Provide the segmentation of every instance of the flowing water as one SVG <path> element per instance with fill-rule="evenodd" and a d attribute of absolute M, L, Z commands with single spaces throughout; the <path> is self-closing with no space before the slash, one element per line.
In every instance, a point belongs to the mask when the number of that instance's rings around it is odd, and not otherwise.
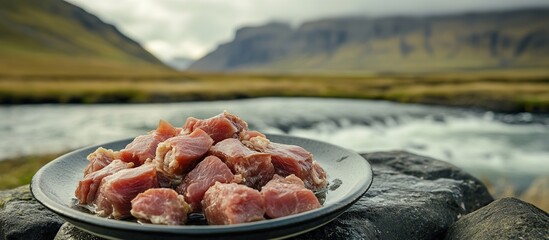
<path fill-rule="evenodd" d="M 240 116 L 250 124 L 250 128 L 270 133 L 288 134 L 330 142 L 359 152 L 393 150 L 405 150 L 447 161 L 465 169 L 477 176 L 495 179 L 501 176 L 511 179 L 520 188 L 526 186 L 535 177 L 549 175 L 549 115 L 517 114 L 500 114 L 462 109 L 393 103 L 381 101 L 299 98 L 261 98 L 244 100 L 156 104 L 108 105 L 29 105 L 0 107 L 0 160 L 23 155 L 57 152 L 139 135 L 155 128 L 159 119 L 165 119 L 175 125 L 182 125 L 187 117 L 207 118 L 227 110 Z"/>

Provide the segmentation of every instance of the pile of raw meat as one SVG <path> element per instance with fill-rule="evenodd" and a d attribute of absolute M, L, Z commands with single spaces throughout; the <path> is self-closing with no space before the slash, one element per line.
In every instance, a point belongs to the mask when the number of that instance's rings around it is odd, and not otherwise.
<path fill-rule="evenodd" d="M 116 151 L 99 148 L 88 156 L 89 164 L 84 171 L 84 178 L 79 182 L 75 195 L 80 204 L 91 206 L 99 216 L 120 219 L 135 217 L 142 222 L 173 225 L 185 224 L 190 213 L 203 213 L 209 224 L 221 225 L 242 223 L 286 216 L 315 209 L 321 206 L 314 192 L 327 188 L 326 172 L 314 161 L 311 153 L 298 146 L 270 142 L 262 133 L 248 130 L 247 123 L 233 114 L 225 112 L 208 119 L 188 118 L 183 128 L 177 128 L 164 121 L 160 121 L 158 128 L 146 135 L 138 136 L 122 150 Z"/>

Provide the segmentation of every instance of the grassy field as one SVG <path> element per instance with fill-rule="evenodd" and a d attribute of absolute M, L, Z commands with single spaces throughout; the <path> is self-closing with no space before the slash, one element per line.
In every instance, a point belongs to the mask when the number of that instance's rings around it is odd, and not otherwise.
<path fill-rule="evenodd" d="M 161 72 L 150 74 L 90 74 L 36 75 L 12 74 L 0 75 L 0 104 L 51 103 L 139 103 L 231 99 L 268 96 L 293 96 L 377 99 L 401 102 L 470 107 L 509 112 L 527 111 L 532 112 L 549 112 L 549 70 L 541 69 L 522 70 L 467 72 L 452 72 L 421 74 L 339 74 L 307 75 L 215 74 Z"/>
<path fill-rule="evenodd" d="M 131 72 L 136 73 L 168 71 L 167 67 L 137 43 L 123 35 L 113 26 L 107 24 L 84 10 L 64 1 L 52 0 L 28 0 L 22 1 L 0 0 L 0 64 L 0 74 L 48 74 L 108 72 L 112 73 Z"/>
<path fill-rule="evenodd" d="M 29 184 L 36 171 L 49 162 L 62 154 L 47 154 L 49 155 L 31 156 L 26 156 L 17 158 L 9 159 L 4 160 L 0 161 L 0 190 L 9 189 L 26 184 Z"/>

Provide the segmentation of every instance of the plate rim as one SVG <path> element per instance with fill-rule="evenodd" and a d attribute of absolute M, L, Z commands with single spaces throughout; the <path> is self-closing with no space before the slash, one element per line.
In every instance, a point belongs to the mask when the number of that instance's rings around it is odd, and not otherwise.
<path fill-rule="evenodd" d="M 40 187 L 45 173 L 47 169 L 51 168 L 54 164 L 81 152 L 107 145 L 123 142 L 128 142 L 135 138 L 128 138 L 80 148 L 58 157 L 40 168 L 31 180 L 30 188 L 31 192 L 35 199 L 48 209 L 70 222 L 75 221 L 96 226 L 105 229 L 113 229 L 125 231 L 134 231 L 150 233 L 156 233 L 193 236 L 225 234 L 250 233 L 267 229 L 280 228 L 306 222 L 313 221 L 320 218 L 325 218 L 336 213 L 336 215 L 323 222 L 324 225 L 336 218 L 362 197 L 369 189 L 373 181 L 373 172 L 370 163 L 364 158 L 354 151 L 333 144 L 318 140 L 289 135 L 277 134 L 266 134 L 267 137 L 282 138 L 292 138 L 301 141 L 308 141 L 333 147 L 359 157 L 363 160 L 367 168 L 364 172 L 364 177 L 358 180 L 355 186 L 349 190 L 349 196 L 335 203 L 310 211 L 275 219 L 246 223 L 230 225 L 174 225 L 138 224 L 131 222 L 97 217 L 88 213 L 82 212 L 60 203 L 58 203 L 49 197 Z M 139 225 L 139 229 L 135 228 Z"/>

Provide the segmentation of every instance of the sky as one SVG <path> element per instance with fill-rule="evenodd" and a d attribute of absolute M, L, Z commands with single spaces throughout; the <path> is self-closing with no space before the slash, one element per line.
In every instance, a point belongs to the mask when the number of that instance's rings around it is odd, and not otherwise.
<path fill-rule="evenodd" d="M 327 17 L 350 16 L 364 16 L 373 17 L 403 15 L 413 15 L 417 16 L 450 13 L 506 9 L 537 6 L 549 6 L 549 0 L 391 0 L 234 0 L 80 0 L 66 0 L 96 15 L 106 22 L 115 25 L 122 33 L 139 42 L 149 51 L 162 60 L 166 61 L 178 57 L 184 57 L 198 59 L 216 48 L 219 44 L 230 41 L 234 36 L 235 31 L 242 26 L 260 25 L 273 21 L 284 21 L 296 26 L 306 21 Z"/>

